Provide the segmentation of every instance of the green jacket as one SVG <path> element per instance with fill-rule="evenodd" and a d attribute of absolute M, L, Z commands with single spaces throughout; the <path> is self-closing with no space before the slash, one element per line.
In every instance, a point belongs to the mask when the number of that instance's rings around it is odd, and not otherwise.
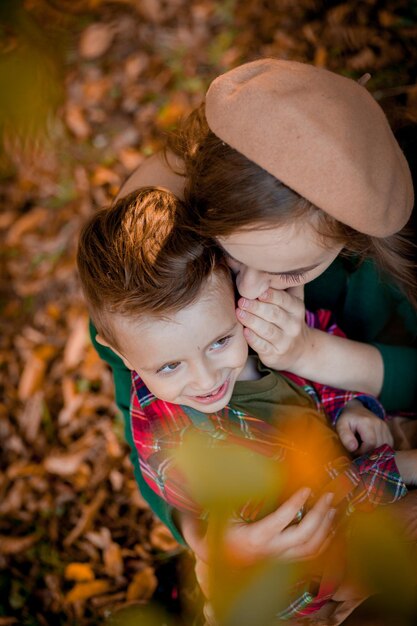
<path fill-rule="evenodd" d="M 380 399 L 386 410 L 416 411 L 417 405 L 417 314 L 403 294 L 392 284 L 381 278 L 372 261 L 366 261 L 357 267 L 353 261 L 338 257 L 324 273 L 305 287 L 306 307 L 313 311 L 319 308 L 329 309 L 335 313 L 338 324 L 350 338 L 376 345 L 381 352 L 384 363 L 384 380 Z M 135 477 L 142 495 L 155 513 L 169 528 L 178 541 L 183 541 L 173 521 L 173 510 L 152 491 L 142 477 L 135 448 L 133 444 L 129 416 L 130 390 L 131 386 L 130 373 L 119 358 L 109 349 L 97 344 L 94 339 L 96 332 L 91 325 L 91 334 L 97 353 L 112 367 L 115 385 L 116 402 L 124 417 L 126 439 L 131 448 L 131 459 L 134 467 Z"/>

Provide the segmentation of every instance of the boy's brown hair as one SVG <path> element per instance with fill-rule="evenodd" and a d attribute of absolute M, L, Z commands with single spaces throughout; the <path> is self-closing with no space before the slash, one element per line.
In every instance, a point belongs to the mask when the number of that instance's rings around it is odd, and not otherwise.
<path fill-rule="evenodd" d="M 99 334 L 114 348 L 120 348 L 112 323 L 112 315 L 133 318 L 144 314 L 160 317 L 175 313 L 193 303 L 199 294 L 202 287 L 213 271 L 219 269 L 229 276 L 229 272 L 221 252 L 211 240 L 202 239 L 181 225 L 184 206 L 170 191 L 155 187 L 143 187 L 118 201 L 110 207 L 101 210 L 90 219 L 81 232 L 77 254 L 77 263 L 83 291 L 87 302 L 90 314 Z"/>

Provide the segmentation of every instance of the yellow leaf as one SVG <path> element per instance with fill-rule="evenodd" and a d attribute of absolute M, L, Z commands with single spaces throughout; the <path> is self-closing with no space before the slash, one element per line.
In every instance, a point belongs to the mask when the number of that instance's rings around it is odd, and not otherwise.
<path fill-rule="evenodd" d="M 115 33 L 114 29 L 111 25 L 104 23 L 95 23 L 88 26 L 83 32 L 80 39 L 79 48 L 79 52 L 81 57 L 89 60 L 99 58 L 108 50 L 112 43 Z"/>
<path fill-rule="evenodd" d="M 68 603 L 73 603 L 87 599 L 104 593 L 108 591 L 110 587 L 109 581 L 105 580 L 97 580 L 89 582 L 80 582 L 76 584 L 72 590 L 71 589 L 64 600 Z"/>
<path fill-rule="evenodd" d="M 79 139 L 85 139 L 90 136 L 91 132 L 91 128 L 89 124 L 86 119 L 85 114 L 81 107 L 69 101 L 66 106 L 65 115 L 65 121 L 68 127 L 73 134 Z"/>
<path fill-rule="evenodd" d="M 8 555 L 21 553 L 27 550 L 35 543 L 39 540 L 39 536 L 37 533 L 33 533 L 33 534 L 20 537 L 12 537 L 4 535 L 0 535 L 0 554 Z"/>
<path fill-rule="evenodd" d="M 86 317 L 80 317 L 75 323 L 67 341 L 64 352 L 64 364 L 67 369 L 72 369 L 79 365 L 83 357 L 89 341 L 88 328 L 88 321 Z"/>
<path fill-rule="evenodd" d="M 44 344 L 46 345 L 37 346 L 29 357 L 26 363 L 21 376 L 18 391 L 19 399 L 24 401 L 30 398 L 37 391 L 42 387 L 47 366 L 52 357 L 56 354 L 56 350 L 52 345 Z"/>
<path fill-rule="evenodd" d="M 64 575 L 66 580 L 84 581 L 92 581 L 95 577 L 94 573 L 90 565 L 86 563 L 78 563 L 74 562 L 67 565 Z"/>
<path fill-rule="evenodd" d="M 123 571 L 123 563 L 122 552 L 120 546 L 116 542 L 111 542 L 105 551 L 103 556 L 104 558 L 105 572 L 109 577 L 116 578 L 122 575 Z"/>
<path fill-rule="evenodd" d="M 133 579 L 128 588 L 126 598 L 128 601 L 139 600 L 147 600 L 151 598 L 157 586 L 157 579 L 152 568 L 151 567 L 147 567 L 134 575 Z"/>
<path fill-rule="evenodd" d="M 152 547 L 162 551 L 169 551 L 177 549 L 179 545 L 172 535 L 167 527 L 162 524 L 157 523 L 154 527 L 150 534 L 150 540 Z"/>
<path fill-rule="evenodd" d="M 39 358 L 36 354 L 32 354 L 26 363 L 19 383 L 18 394 L 20 400 L 25 401 L 41 388 L 43 383 L 47 364 L 43 359 Z"/>
<path fill-rule="evenodd" d="M 182 101 L 178 100 L 172 100 L 161 109 L 158 114 L 158 120 L 159 126 L 165 129 L 172 127 L 174 125 L 186 114 L 187 110 L 186 103 Z"/>
<path fill-rule="evenodd" d="M 401 609 L 402 613 L 413 609 L 415 602 L 415 564 L 416 552 L 414 544 L 405 540 L 403 529 L 388 507 L 382 507 L 369 513 L 355 512 L 352 516 L 347 553 L 349 558 L 349 568 L 356 580 L 366 589 L 378 594 L 378 603 L 385 611 Z"/>
<path fill-rule="evenodd" d="M 111 184 L 120 185 L 120 177 L 115 171 L 110 168 L 98 165 L 95 169 L 91 181 L 93 186 L 102 186 L 106 184 Z"/>

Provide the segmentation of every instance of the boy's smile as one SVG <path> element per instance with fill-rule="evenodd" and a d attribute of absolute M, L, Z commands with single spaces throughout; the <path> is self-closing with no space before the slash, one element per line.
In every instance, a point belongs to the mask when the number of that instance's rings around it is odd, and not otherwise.
<path fill-rule="evenodd" d="M 248 349 L 242 327 L 236 318 L 234 296 L 231 281 L 221 272 L 217 272 L 208 279 L 195 303 L 180 311 L 163 318 L 143 315 L 137 322 L 123 317 L 113 321 L 123 353 L 122 357 L 128 367 L 136 371 L 153 394 L 164 401 L 185 405 L 207 413 L 217 412 L 229 402 L 236 381 L 243 371 L 248 360 Z"/>
<path fill-rule="evenodd" d="M 194 400 L 195 400 L 203 404 L 211 404 L 220 400 L 225 396 L 228 390 L 229 386 L 229 380 L 226 380 L 223 384 L 219 386 L 219 387 L 208 394 L 198 396 L 194 396 Z"/>

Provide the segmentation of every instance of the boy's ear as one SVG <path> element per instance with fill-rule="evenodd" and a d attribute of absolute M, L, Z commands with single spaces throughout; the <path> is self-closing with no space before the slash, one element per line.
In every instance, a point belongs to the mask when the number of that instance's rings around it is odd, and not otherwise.
<path fill-rule="evenodd" d="M 97 334 L 95 338 L 97 342 L 98 343 L 103 346 L 111 349 L 123 362 L 128 369 L 132 370 L 134 369 L 133 367 L 127 359 L 116 349 L 111 345 L 102 337 L 98 334 Z"/>

